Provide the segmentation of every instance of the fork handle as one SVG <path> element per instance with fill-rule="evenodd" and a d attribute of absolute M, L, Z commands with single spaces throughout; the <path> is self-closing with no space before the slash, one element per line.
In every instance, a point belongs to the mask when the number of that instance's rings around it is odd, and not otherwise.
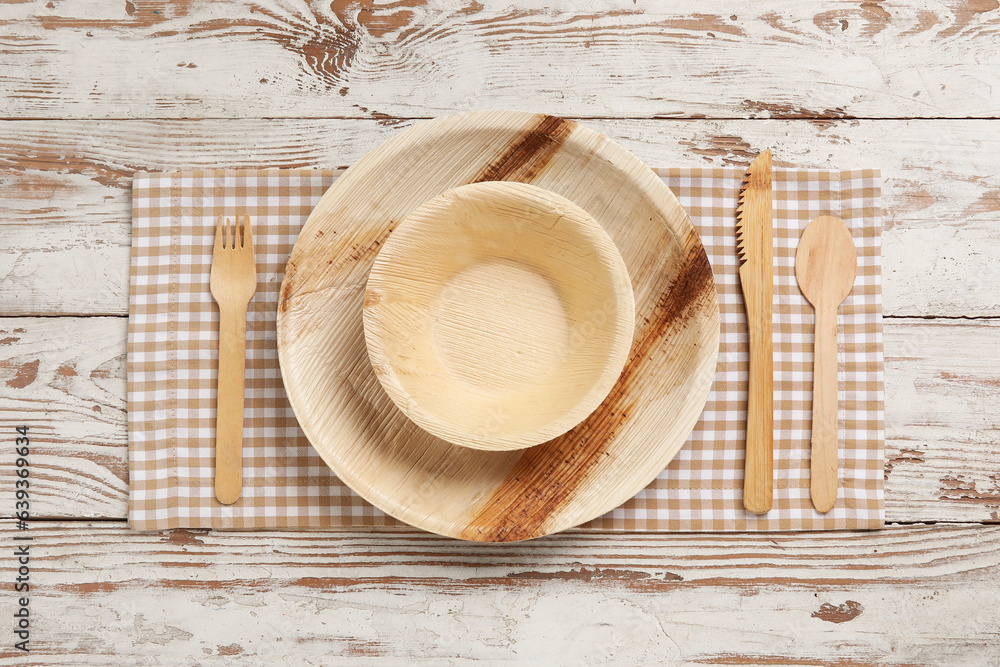
<path fill-rule="evenodd" d="M 242 309 L 220 309 L 220 321 L 216 442 L 215 495 L 220 503 L 227 504 L 235 503 L 240 497 L 242 489 L 242 446 L 243 442 L 246 321 L 246 307 Z"/>

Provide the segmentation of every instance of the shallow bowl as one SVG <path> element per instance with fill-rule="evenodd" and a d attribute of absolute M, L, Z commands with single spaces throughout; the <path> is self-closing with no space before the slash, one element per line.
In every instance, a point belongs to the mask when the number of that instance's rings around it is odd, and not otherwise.
<path fill-rule="evenodd" d="M 627 267 L 610 237 L 592 217 L 568 199 L 534 185 L 515 182 L 483 182 L 450 189 L 419 206 L 394 229 L 376 257 L 368 277 L 363 313 L 366 346 L 377 378 L 396 406 L 425 431 L 454 444 L 485 450 L 521 449 L 551 440 L 575 427 L 602 403 L 622 372 L 631 346 L 635 315 L 633 294 Z"/>

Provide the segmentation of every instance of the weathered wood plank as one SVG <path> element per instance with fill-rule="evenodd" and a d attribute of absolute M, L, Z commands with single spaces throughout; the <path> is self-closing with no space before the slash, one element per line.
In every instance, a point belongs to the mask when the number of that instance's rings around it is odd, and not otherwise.
<path fill-rule="evenodd" d="M 31 445 L 30 457 L 32 510 L 34 516 L 87 517 L 124 517 L 128 491 L 128 470 L 125 373 L 127 320 L 123 318 L 50 318 L 0 320 L 0 439 L 13 443 L 16 426 L 27 426 Z M 12 494 L 14 477 L 14 459 L 9 456 L 0 461 L 0 476 Z M 12 504 L 2 512 L 11 517 Z"/>
<path fill-rule="evenodd" d="M 887 444 L 886 485 L 887 515 L 902 521 L 933 520 L 945 509 L 949 520 L 963 520 L 1000 522 L 1000 347 L 1000 320 L 985 320 L 961 324 L 938 322 L 888 322 L 885 327 L 886 429 Z"/>
<path fill-rule="evenodd" d="M 918 1 L 741 4 L 687 1 L 669 6 L 631 0 L 482 0 L 337 0 L 331 3 L 130 0 L 122 4 L 40 0 L 0 4 L 0 120 L 0 176 L 0 315 L 122 315 L 126 307 L 131 172 L 203 166 L 345 167 L 412 119 L 489 106 L 524 108 L 586 119 L 654 165 L 745 164 L 760 148 L 774 148 L 779 164 L 838 168 L 875 165 L 886 174 L 885 301 L 887 315 L 1000 318 L 1000 120 L 852 121 L 843 118 L 996 118 L 1000 112 L 1000 2 Z M 0 664 L 224 664 L 234 659 L 267 664 L 461 664 L 478 659 L 494 662 L 669 664 L 1000 664 L 1000 526 L 893 527 L 877 533 L 730 535 L 562 534 L 524 545 L 469 545 L 414 532 L 136 534 L 107 521 L 32 524 L 32 653 L 0 645 Z M 892 521 L 1000 521 L 1000 319 L 967 322 L 888 320 L 886 328 L 887 513 Z M 0 437 L 26 422 L 36 443 L 31 464 L 36 517 L 122 518 L 127 487 L 123 317 L 0 319 Z M 14 525 L 0 520 L 0 543 L 13 550 Z M 12 459 L 0 459 L 0 485 L 10 490 Z M 821 122 L 729 119 L 820 118 Z"/>
<path fill-rule="evenodd" d="M 614 664 L 985 665 L 1000 662 L 1000 527 L 967 526 L 893 527 L 874 533 L 731 535 L 563 534 L 515 545 L 473 545 L 413 532 L 231 533 L 181 531 L 142 535 L 112 524 L 34 524 L 31 530 L 31 653 L 25 657 L 7 642 L 0 648 L 0 664 L 20 665 L 145 663 L 214 665 L 233 660 L 272 664 L 462 664 L 476 659 L 544 664 Z M 14 527 L 3 521 L 3 543 L 10 545 Z"/>
<path fill-rule="evenodd" d="M 291 135 L 261 132 L 267 121 L 221 121 L 199 122 L 171 121 L 133 124 L 129 122 L 84 123 L 62 122 L 0 123 L 0 183 L 5 195 L 0 201 L 0 313 L 26 315 L 79 314 L 127 314 L 128 275 L 131 234 L 131 180 L 133 172 L 201 167 L 312 166 L 345 166 L 390 137 L 392 124 L 369 121 L 332 122 L 326 129 L 312 122 L 290 121 Z M 217 136 L 214 147 L 209 145 L 208 136 Z"/>
<path fill-rule="evenodd" d="M 856 4 L 836 0 L 791 4 L 771 1 L 733 8 L 731 3 L 691 0 L 667 5 L 631 0 L 542 2 L 410 0 L 338 0 L 334 2 L 164 2 L 160 0 L 113 3 L 37 1 L 6 4 L 0 17 L 0 115 L 7 118 L 154 117 L 423 117 L 475 107 L 522 108 L 525 102 L 555 114 L 585 117 L 992 117 L 1000 113 L 1000 54 L 995 47 L 1000 25 L 997 1 L 935 3 L 923 0 Z"/>
<path fill-rule="evenodd" d="M 887 518 L 891 521 L 1000 521 L 1000 404 L 995 398 L 1000 381 L 1000 320 L 961 322 L 898 320 L 885 323 L 887 471 L 886 476 Z M 127 498 L 127 448 L 124 367 L 126 325 L 124 318 L 12 318 L 0 320 L 0 438 L 20 424 L 29 424 L 34 444 L 32 463 L 34 510 L 41 517 L 124 518 Z M 0 460 L 0 485 L 12 476 L 12 460 Z M 10 516 L 10 507 L 3 507 L 0 514 Z"/>
<path fill-rule="evenodd" d="M 138 170 L 171 170 L 199 167 L 345 167 L 412 121 L 314 120 L 283 120 L 2 122 L 0 128 L 0 283 L 0 315 L 121 314 L 126 313 L 131 174 Z M 817 123 L 802 121 L 594 121 L 586 122 L 625 145 L 649 164 L 660 166 L 746 164 L 757 151 L 772 147 L 778 164 L 825 168 L 880 167 L 885 178 L 884 288 L 886 314 L 916 316 L 1000 316 L 996 287 L 1000 280 L 1000 121 L 846 121 Z"/>

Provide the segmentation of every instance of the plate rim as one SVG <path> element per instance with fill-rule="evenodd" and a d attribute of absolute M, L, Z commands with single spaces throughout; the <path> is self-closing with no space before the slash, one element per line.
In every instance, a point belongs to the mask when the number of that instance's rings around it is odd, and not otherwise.
<path fill-rule="evenodd" d="M 708 270 L 707 303 L 702 304 L 702 314 L 708 325 L 700 330 L 708 332 L 708 354 L 703 354 L 705 360 L 691 377 L 697 379 L 696 389 L 688 393 L 694 399 L 679 418 L 684 436 L 675 446 L 662 450 L 670 454 L 660 457 L 663 461 L 634 492 L 582 517 L 567 513 L 559 515 L 560 521 L 536 524 L 523 530 L 506 529 L 486 533 L 482 529 L 457 531 L 448 523 L 429 515 L 414 516 L 395 505 L 385 493 L 369 486 L 359 487 L 351 471 L 329 459 L 323 448 L 316 446 L 318 436 L 314 426 L 301 418 L 299 391 L 308 391 L 289 382 L 287 333 L 284 326 L 287 305 L 294 297 L 289 280 L 298 270 L 293 261 L 296 257 L 296 247 L 292 249 L 282 282 L 276 323 L 279 366 L 288 399 L 305 435 L 324 461 L 343 483 L 368 502 L 389 515 L 407 524 L 442 535 L 476 541 L 514 541 L 538 537 L 579 525 L 597 517 L 627 501 L 653 481 L 673 458 L 686 441 L 700 416 L 713 384 L 718 358 L 720 331 L 718 292 L 704 247 L 689 215 L 659 176 L 636 156 L 604 135 L 584 125 L 549 115 L 518 111 L 496 110 L 477 110 L 431 119 L 407 128 L 374 149 L 345 170 L 321 198 L 303 226 L 295 245 L 299 244 L 314 224 L 325 200 L 338 196 L 341 190 L 352 186 L 352 172 L 390 152 L 414 130 L 430 132 L 451 123 L 466 123 L 479 120 L 505 130 L 531 125 L 575 135 L 578 140 L 593 142 L 600 150 L 602 158 L 621 160 L 629 165 L 636 188 L 648 193 L 654 206 L 664 214 L 664 226 L 681 249 L 688 248 L 691 255 Z M 682 214 L 675 222 L 685 229 L 677 230 L 669 224 L 671 210 Z M 487 174 L 496 180 L 510 177 L 501 170 Z M 515 453 L 530 452 L 537 448 L 529 448 Z"/>

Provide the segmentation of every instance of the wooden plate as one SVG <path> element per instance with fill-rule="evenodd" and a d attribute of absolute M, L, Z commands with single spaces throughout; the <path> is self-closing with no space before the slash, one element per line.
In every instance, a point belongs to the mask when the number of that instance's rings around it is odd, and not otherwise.
<path fill-rule="evenodd" d="M 277 315 L 279 358 L 285 387 L 300 424 L 314 447 L 342 480 L 371 503 L 400 520 L 439 534 L 480 541 L 515 541 L 544 535 L 583 523 L 617 507 L 652 482 L 686 441 L 706 401 L 717 362 L 719 331 L 718 301 L 711 267 L 691 220 L 662 181 L 636 157 L 598 133 L 565 119 L 513 111 L 479 111 L 431 120 L 404 131 L 351 166 L 328 190 L 306 222 L 286 267 Z M 366 352 L 362 322 L 363 297 L 369 268 L 391 231 L 419 205 L 446 190 L 469 183 L 499 180 L 527 182 L 560 194 L 586 210 L 612 237 L 631 275 L 635 304 L 635 330 L 628 363 L 606 400 L 576 428 L 548 442 L 524 450 L 489 452 L 452 445 L 425 432 L 397 409 L 378 382 Z"/>
<path fill-rule="evenodd" d="M 567 199 L 533 185 L 515 182 L 484 182 L 452 188 L 419 206 L 395 229 L 381 249 L 368 276 L 363 315 L 366 343 L 376 376 L 396 406 L 423 429 L 454 444 L 491 451 L 521 449 L 551 440 L 577 425 L 603 402 L 618 379 L 630 351 L 634 326 L 634 302 L 628 271 L 611 238 L 591 216 Z"/>

